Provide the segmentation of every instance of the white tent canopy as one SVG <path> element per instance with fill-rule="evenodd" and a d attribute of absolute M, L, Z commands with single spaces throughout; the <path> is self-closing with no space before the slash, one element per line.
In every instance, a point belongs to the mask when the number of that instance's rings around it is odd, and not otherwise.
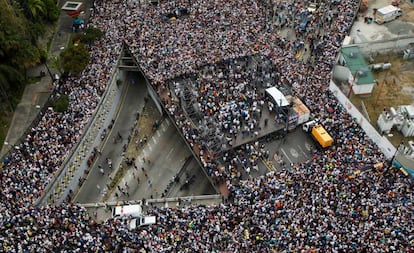
<path fill-rule="evenodd" d="M 282 107 L 290 105 L 289 104 L 289 103 L 285 96 L 275 87 L 271 87 L 271 88 L 266 89 L 266 92 L 271 96 L 278 107 Z"/>

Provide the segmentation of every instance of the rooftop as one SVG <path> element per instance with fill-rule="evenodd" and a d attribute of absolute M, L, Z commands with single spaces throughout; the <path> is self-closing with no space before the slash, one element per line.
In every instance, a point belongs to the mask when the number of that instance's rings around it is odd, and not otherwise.
<path fill-rule="evenodd" d="M 341 53 L 345 60 L 347 66 L 351 72 L 353 76 L 357 76 L 358 80 L 357 85 L 371 84 L 376 82 L 373 75 L 366 62 L 358 46 L 345 46 L 347 47 L 342 47 L 341 52 Z"/>
<path fill-rule="evenodd" d="M 62 7 L 61 9 L 65 11 L 79 11 L 82 5 L 82 2 L 79 2 L 67 1 Z"/>

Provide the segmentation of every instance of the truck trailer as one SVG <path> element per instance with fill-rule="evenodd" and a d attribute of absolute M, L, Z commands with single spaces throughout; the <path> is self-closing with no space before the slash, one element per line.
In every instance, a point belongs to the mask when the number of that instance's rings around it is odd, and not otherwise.
<path fill-rule="evenodd" d="M 303 127 L 302 127 L 304 131 L 310 133 L 313 139 L 323 148 L 327 148 L 331 146 L 333 142 L 333 139 L 325 129 L 322 125 L 318 124 L 318 122 L 314 120 L 313 120 L 303 124 Z"/>
<path fill-rule="evenodd" d="M 135 205 L 129 205 L 117 206 L 112 209 L 112 215 L 114 218 L 119 217 L 127 216 L 128 217 L 140 217 L 142 214 L 142 209 L 141 205 L 137 204 L 133 204 Z"/>
<path fill-rule="evenodd" d="M 397 7 L 392 5 L 388 5 L 377 10 L 375 20 L 376 23 L 381 24 L 394 20 L 401 16 L 403 12 L 402 11 L 401 9 Z"/>

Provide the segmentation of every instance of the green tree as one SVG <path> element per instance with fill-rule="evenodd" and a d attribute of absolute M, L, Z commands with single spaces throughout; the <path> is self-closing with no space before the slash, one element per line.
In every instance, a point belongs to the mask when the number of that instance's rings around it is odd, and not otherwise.
<path fill-rule="evenodd" d="M 41 32 L 39 27 L 34 28 L 31 23 L 27 21 L 19 10 L 16 10 L 16 6 L 9 5 L 6 0 L 0 0 L 0 19 L 0 62 L 3 64 L 7 64 L 18 69 L 24 66 L 29 66 L 39 62 L 40 54 L 36 44 Z"/>
<path fill-rule="evenodd" d="M 40 22 L 27 22 L 27 25 L 25 26 L 27 33 L 26 35 L 27 37 L 33 45 L 37 45 L 40 38 L 45 34 L 46 30 L 46 28 L 44 24 Z"/>
<path fill-rule="evenodd" d="M 45 32 L 45 21 L 52 22 L 56 20 L 60 13 L 56 5 L 56 0 L 0 0 L 0 121 L 5 122 L 9 122 L 11 118 L 10 116 L 20 99 L 25 86 L 25 69 L 42 61 L 44 62 L 47 57 L 47 52 L 38 46 L 38 41 Z M 4 126 L 10 124 L 6 123 L 2 123 L 0 129 L 0 146 L 5 137 L 7 130 Z"/>
<path fill-rule="evenodd" d="M 55 57 L 50 59 L 49 64 L 49 66 L 53 68 L 58 70 L 60 75 L 64 74 L 63 73 L 62 68 L 62 57 L 63 56 L 59 55 Z"/>
<path fill-rule="evenodd" d="M 60 12 L 58 7 L 57 4 L 56 0 L 43 0 L 44 3 L 46 8 L 45 20 L 49 22 L 54 22 L 58 20 Z"/>
<path fill-rule="evenodd" d="M 46 14 L 46 7 L 44 2 L 42 1 L 44 0 L 28 0 L 27 4 L 29 13 L 30 14 L 29 17 L 30 19 L 35 20 L 41 17 L 45 14 Z"/>
<path fill-rule="evenodd" d="M 71 46 L 61 53 L 62 63 L 62 67 L 64 71 L 64 72 L 78 74 L 85 69 L 89 61 L 89 53 L 85 46 L 81 43 L 77 44 L 75 44 Z"/>
<path fill-rule="evenodd" d="M 12 95 L 16 96 L 20 87 L 20 90 L 23 86 L 23 77 L 21 72 L 10 66 L 9 65 L 1 64 L 0 67 L 0 94 L 1 100 L 5 102 L 8 108 L 9 112 L 13 112 L 14 108 L 14 101 L 11 99 Z"/>
<path fill-rule="evenodd" d="M 67 111 L 69 104 L 69 99 L 68 95 L 64 94 L 61 94 L 56 100 L 52 101 L 52 107 L 53 107 L 55 111 L 64 113 L 63 112 Z"/>
<path fill-rule="evenodd" d="M 57 21 L 60 13 L 56 0 L 16 0 L 19 5 L 19 7 L 23 12 L 26 18 L 32 21 L 39 21 L 43 20 L 51 23 Z"/>
<path fill-rule="evenodd" d="M 91 27 L 87 27 L 84 32 L 81 36 L 80 41 L 83 43 L 91 45 L 95 40 L 99 39 L 103 36 L 103 32 L 98 28 Z"/>

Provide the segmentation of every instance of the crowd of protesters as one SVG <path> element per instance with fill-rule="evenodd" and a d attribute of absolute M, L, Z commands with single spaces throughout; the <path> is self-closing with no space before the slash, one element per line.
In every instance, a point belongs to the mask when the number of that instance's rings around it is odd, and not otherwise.
<path fill-rule="evenodd" d="M 335 4 L 335 12 L 310 18 L 314 23 L 324 18 L 328 25 L 314 34 L 310 61 L 302 62 L 295 57 L 296 50 L 294 41 L 279 37 L 266 23 L 267 16 L 260 10 L 264 5 L 259 1 L 190 1 L 180 0 L 175 2 L 161 1 L 159 6 L 130 1 L 106 2 L 96 1 L 91 23 L 106 32 L 104 38 L 91 47 L 91 62 L 80 78 L 68 78 L 55 84 L 54 96 L 68 95 L 70 99 L 69 109 L 65 114 L 47 110 L 39 123 L 5 159 L 0 171 L 0 252 L 91 252 L 114 251 L 127 248 L 150 252 L 246 252 L 294 251 L 309 252 L 414 252 L 413 188 L 408 179 L 389 167 L 383 154 L 327 89 L 333 64 L 344 36 L 348 33 L 358 6 L 357 0 Z M 290 164 L 285 170 L 236 184 L 229 178 L 238 177 L 241 168 L 247 171 L 256 166 L 258 157 L 269 158 L 265 146 L 257 142 L 244 145 L 241 149 L 224 153 L 218 161 L 208 154 L 199 156 L 210 173 L 226 181 L 230 192 L 229 200 L 225 204 L 217 206 L 193 206 L 186 208 L 154 208 L 148 212 L 157 216 L 157 224 L 131 231 L 124 220 L 111 218 L 99 224 L 94 221 L 84 208 L 70 204 L 40 207 L 33 205 L 82 133 L 104 92 L 118 56 L 122 38 L 135 54 L 142 70 L 158 90 L 165 89 L 166 80 L 185 74 L 192 73 L 206 64 L 213 65 L 221 61 L 259 54 L 274 63 L 274 85 L 287 85 L 293 87 L 293 92 L 303 100 L 335 140 L 334 146 L 325 151 L 315 151 L 311 160 L 298 164 Z M 188 139 L 193 139 L 193 145 L 200 145 L 199 132 L 181 111 L 179 104 L 169 103 L 168 107 Z M 194 88 L 200 92 L 214 92 L 213 84 L 219 89 L 229 84 L 220 82 L 220 66 L 215 66 L 211 77 L 201 76 Z M 287 9 L 291 16 L 307 5 L 289 5 L 275 0 L 276 9 L 281 11 Z M 220 90 L 211 101 L 199 97 L 200 106 L 206 114 L 208 103 L 217 103 L 217 110 L 222 110 L 220 101 L 214 101 L 215 97 L 226 95 Z M 255 91 L 240 89 L 257 100 Z M 213 116 L 225 121 L 224 111 Z M 242 68 L 234 77 L 246 74 Z"/>
<path fill-rule="evenodd" d="M 89 64 L 84 71 L 80 74 L 80 78 L 76 77 L 63 78 L 55 82 L 52 97 L 52 101 L 66 95 L 69 99 L 69 106 L 65 113 L 55 111 L 51 108 L 43 112 L 37 125 L 31 128 L 21 143 L 14 147 L 12 151 L 4 158 L 0 173 L 0 197 L 2 206 L 26 206 L 36 201 L 45 187 L 53 177 L 53 173 L 58 169 L 73 147 L 79 140 L 84 128 L 88 124 L 101 97 L 105 91 L 107 83 L 110 79 L 120 52 L 121 44 L 117 30 L 107 31 L 108 39 L 99 41 L 90 49 L 91 59 Z M 106 25 L 103 21 L 96 17 L 96 25 L 103 29 Z M 110 17 L 110 13 L 101 13 L 106 17 Z M 116 22 L 119 18 L 113 15 L 112 19 Z"/>

